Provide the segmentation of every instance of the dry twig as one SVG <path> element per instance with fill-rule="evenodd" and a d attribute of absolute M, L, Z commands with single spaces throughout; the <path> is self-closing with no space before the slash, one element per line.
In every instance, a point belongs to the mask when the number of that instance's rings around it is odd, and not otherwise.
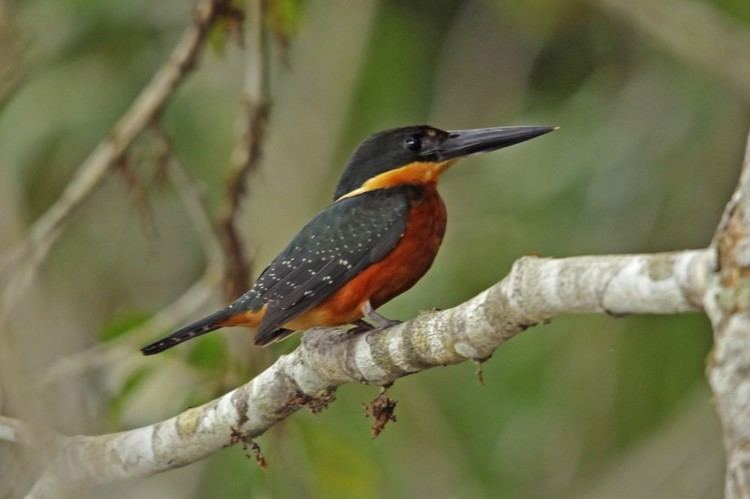
<path fill-rule="evenodd" d="M 264 24 L 266 8 L 266 0 L 248 0 L 247 25 L 244 30 L 245 70 L 243 93 L 243 111 L 241 123 L 242 131 L 230 160 L 230 170 L 226 188 L 227 194 L 227 206 L 219 221 L 222 245 L 227 261 L 224 279 L 225 295 L 229 301 L 237 298 L 249 288 L 251 271 L 237 226 L 239 211 L 247 190 L 247 177 L 258 165 L 261 155 L 262 144 L 265 138 L 270 106 L 268 77 L 269 63 L 267 36 Z"/>
<path fill-rule="evenodd" d="M 178 160 L 171 152 L 170 140 L 163 130 L 154 128 L 160 139 L 165 152 L 170 156 L 166 159 L 169 177 L 181 199 L 189 217 L 203 246 L 206 259 L 206 267 L 202 276 L 182 294 L 169 304 L 159 310 L 156 314 L 143 324 L 111 341 L 64 358 L 52 365 L 41 378 L 41 384 L 45 385 L 61 378 L 104 366 L 114 362 L 125 356 L 136 354 L 136 347 L 157 335 L 164 333 L 191 319 L 198 312 L 207 308 L 215 297 L 220 285 L 226 264 L 218 236 L 199 189 Z"/>
<path fill-rule="evenodd" d="M 166 62 L 142 91 L 128 110 L 115 125 L 112 131 L 99 144 L 78 169 L 58 200 L 32 224 L 24 240 L 9 252 L 0 268 L 4 291 L 0 305 L 0 319 L 25 291 L 71 216 L 91 195 L 114 168 L 118 161 L 141 133 L 156 120 L 170 98 L 194 67 L 199 58 L 208 33 L 212 26 L 227 13 L 229 0 L 203 0 L 196 9 L 193 22 L 185 31 Z"/>

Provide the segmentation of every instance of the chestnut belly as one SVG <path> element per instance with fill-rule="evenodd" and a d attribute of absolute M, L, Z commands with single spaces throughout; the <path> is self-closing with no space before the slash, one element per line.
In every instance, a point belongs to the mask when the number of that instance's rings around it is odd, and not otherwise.
<path fill-rule="evenodd" d="M 445 230 L 447 218 L 444 204 L 433 183 L 422 187 L 420 194 L 411 200 L 409 216 L 404 234 L 396 247 L 384 258 L 368 267 L 323 302 L 285 325 L 289 329 L 304 329 L 314 326 L 334 326 L 353 322 L 363 317 L 362 307 L 369 300 L 373 308 L 377 308 L 410 288 L 425 274 L 432 264 L 441 244 Z"/>

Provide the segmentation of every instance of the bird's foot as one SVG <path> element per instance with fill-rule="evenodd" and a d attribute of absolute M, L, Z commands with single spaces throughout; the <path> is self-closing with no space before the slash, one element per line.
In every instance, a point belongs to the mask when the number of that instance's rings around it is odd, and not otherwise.
<path fill-rule="evenodd" d="M 391 319 L 385 317 L 372 308 L 371 304 L 368 300 L 363 307 L 362 311 L 363 311 L 365 317 L 372 322 L 377 330 L 383 329 L 402 323 L 403 321 Z"/>

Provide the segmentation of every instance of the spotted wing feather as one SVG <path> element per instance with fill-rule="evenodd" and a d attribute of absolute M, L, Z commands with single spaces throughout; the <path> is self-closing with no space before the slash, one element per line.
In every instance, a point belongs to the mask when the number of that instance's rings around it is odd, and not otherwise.
<path fill-rule="evenodd" d="M 373 191 L 339 201 L 328 207 L 307 224 L 287 247 L 269 266 L 259 278 L 252 290 L 232 305 L 245 310 L 259 308 L 264 304 L 268 306 L 256 336 L 256 343 L 265 344 L 275 339 L 275 332 L 286 323 L 320 303 L 369 266 L 385 257 L 398 243 L 405 231 L 409 207 L 407 187 L 387 190 Z"/>

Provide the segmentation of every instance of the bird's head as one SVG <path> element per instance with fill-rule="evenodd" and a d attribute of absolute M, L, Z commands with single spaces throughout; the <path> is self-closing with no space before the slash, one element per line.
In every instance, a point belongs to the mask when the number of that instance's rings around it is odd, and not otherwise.
<path fill-rule="evenodd" d="M 430 182 L 436 180 L 437 176 L 454 161 L 462 157 L 482 152 L 488 152 L 525 141 L 557 129 L 545 126 L 515 126 L 446 131 L 426 125 L 416 125 L 385 130 L 370 136 L 359 145 L 349 160 L 338 184 L 334 199 L 356 195 L 371 190 L 410 183 Z"/>

